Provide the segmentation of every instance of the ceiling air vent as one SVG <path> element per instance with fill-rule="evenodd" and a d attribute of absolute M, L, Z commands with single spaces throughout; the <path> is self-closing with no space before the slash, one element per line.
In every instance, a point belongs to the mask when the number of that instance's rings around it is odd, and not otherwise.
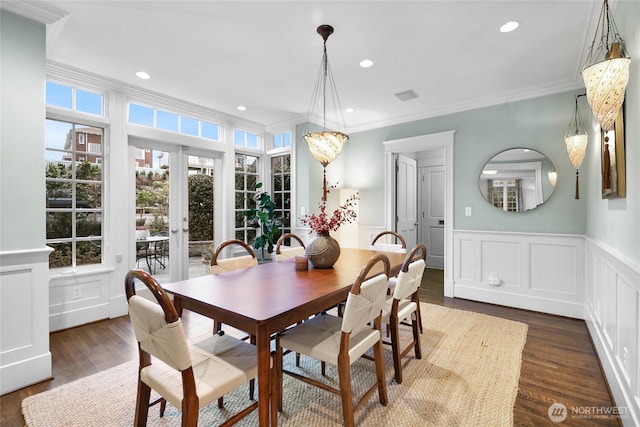
<path fill-rule="evenodd" d="M 418 98 L 418 95 L 412 90 L 408 90 L 406 91 L 394 94 L 394 96 L 403 102 Z"/>

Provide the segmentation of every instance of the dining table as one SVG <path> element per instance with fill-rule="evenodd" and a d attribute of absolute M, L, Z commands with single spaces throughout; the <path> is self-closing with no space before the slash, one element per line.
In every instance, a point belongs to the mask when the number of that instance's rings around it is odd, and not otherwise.
<path fill-rule="evenodd" d="M 270 378 L 271 360 L 270 343 L 272 335 L 313 315 L 324 311 L 346 300 L 352 285 L 361 269 L 372 256 L 383 252 L 389 259 L 391 268 L 390 275 L 397 275 L 407 254 L 368 249 L 341 248 L 340 257 L 331 269 L 316 269 L 309 265 L 306 271 L 297 270 L 295 258 L 267 263 L 253 267 L 163 284 L 163 288 L 173 296 L 173 300 L 179 316 L 184 309 L 201 314 L 248 333 L 254 337 L 257 350 L 258 366 L 258 417 L 260 426 L 269 426 L 270 406 Z M 383 271 L 380 263 L 370 273 L 371 277 Z"/>

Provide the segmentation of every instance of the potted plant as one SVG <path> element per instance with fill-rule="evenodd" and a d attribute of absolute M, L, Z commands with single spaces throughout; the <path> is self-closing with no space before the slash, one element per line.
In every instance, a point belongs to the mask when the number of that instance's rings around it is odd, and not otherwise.
<path fill-rule="evenodd" d="M 146 240 L 149 235 L 149 227 L 145 225 L 137 225 L 136 228 L 136 240 Z"/>
<path fill-rule="evenodd" d="M 260 233 L 253 242 L 253 248 L 260 251 L 263 261 L 266 257 L 264 252 L 265 248 L 268 254 L 273 253 L 275 244 L 281 233 L 280 229 L 281 223 L 275 216 L 275 205 L 270 196 L 267 192 L 257 191 L 262 187 L 262 183 L 256 183 L 256 194 L 253 196 L 256 203 L 255 207 L 244 211 L 244 215 L 247 219 L 247 223 L 250 227 L 259 228 Z"/>

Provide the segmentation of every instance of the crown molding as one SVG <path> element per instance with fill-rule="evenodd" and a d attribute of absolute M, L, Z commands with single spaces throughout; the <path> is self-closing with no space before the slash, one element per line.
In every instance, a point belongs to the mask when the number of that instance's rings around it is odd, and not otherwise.
<path fill-rule="evenodd" d="M 44 1 L 27 0 L 8 0 L 10 1 L 4 0 L 0 3 L 0 8 L 7 11 L 44 24 L 52 24 L 68 15 L 68 12 Z"/>

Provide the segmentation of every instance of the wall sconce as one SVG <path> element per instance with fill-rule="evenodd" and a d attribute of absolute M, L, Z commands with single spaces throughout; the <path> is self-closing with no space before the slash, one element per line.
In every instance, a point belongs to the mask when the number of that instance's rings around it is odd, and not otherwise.
<path fill-rule="evenodd" d="M 623 40 L 619 34 L 608 5 L 608 0 L 604 0 L 602 9 L 594 37 L 582 74 L 586 89 L 587 100 L 594 114 L 602 129 L 606 131 L 612 129 L 620 108 L 624 101 L 626 87 L 628 82 L 630 59 L 625 49 Z"/>
<path fill-rule="evenodd" d="M 571 162 L 576 171 L 575 199 L 579 199 L 579 174 L 578 170 L 582 163 L 584 158 L 588 141 L 588 136 L 585 125 L 580 113 L 578 106 L 578 98 L 581 96 L 585 96 L 585 94 L 575 95 L 575 106 L 570 123 L 564 137 L 565 142 L 568 155 Z"/>
<path fill-rule="evenodd" d="M 548 177 L 549 181 L 553 188 L 554 186 L 555 188 L 557 181 L 557 173 L 554 166 L 552 165 L 549 170 L 548 173 Z"/>
<path fill-rule="evenodd" d="M 323 165 L 323 195 L 322 200 L 326 201 L 327 188 L 326 181 L 326 166 L 340 155 L 343 144 L 348 141 L 349 136 L 339 131 L 327 130 L 327 111 L 332 112 L 342 120 L 336 120 L 335 125 L 340 125 L 344 128 L 344 118 L 327 55 L 326 43 L 329 36 L 335 31 L 331 25 L 320 25 L 316 30 L 323 40 L 323 55 L 322 60 L 309 110 L 309 121 L 320 118 L 322 119 L 323 127 L 322 131 L 314 132 L 308 132 L 303 136 L 313 157 Z"/>

